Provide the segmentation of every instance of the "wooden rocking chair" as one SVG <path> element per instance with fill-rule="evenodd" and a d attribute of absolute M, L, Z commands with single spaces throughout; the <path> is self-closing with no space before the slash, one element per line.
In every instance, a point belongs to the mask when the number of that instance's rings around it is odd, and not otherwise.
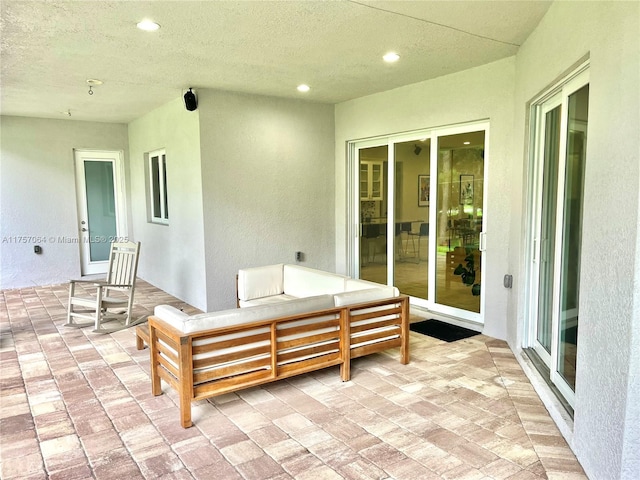
<path fill-rule="evenodd" d="M 70 280 L 70 287 L 68 313 L 66 326 L 81 327 L 94 324 L 94 332 L 109 333 L 133 326 L 146 320 L 146 315 L 133 321 L 132 312 L 140 243 L 125 242 L 111 244 L 107 276 L 105 281 L 77 280 Z M 90 288 L 95 288 L 95 296 L 76 296 L 76 288 L 77 284 Z M 119 320 L 119 326 L 107 328 L 102 325 Z M 78 323 L 75 318 L 90 320 Z M 81 307 L 80 311 L 74 308 Z"/>

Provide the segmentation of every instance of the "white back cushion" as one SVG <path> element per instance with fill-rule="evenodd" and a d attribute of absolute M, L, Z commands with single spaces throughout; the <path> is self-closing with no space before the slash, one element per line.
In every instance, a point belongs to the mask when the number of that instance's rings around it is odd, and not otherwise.
<path fill-rule="evenodd" d="M 242 269 L 238 271 L 238 294 L 239 300 L 243 301 L 275 295 L 279 295 L 284 292 L 283 283 L 283 264 L 272 265 Z"/>
<path fill-rule="evenodd" d="M 272 319 L 307 312 L 326 309 L 334 307 L 334 298 L 330 295 L 297 299 L 274 304 L 253 306 L 240 309 L 232 309 L 189 316 L 170 306 L 162 305 L 155 308 L 154 315 L 184 333 L 190 333 L 223 327 L 232 326 L 264 320 Z"/>
<path fill-rule="evenodd" d="M 345 282 L 347 277 L 340 275 L 323 271 L 295 265 L 284 265 L 284 293 L 296 297 L 305 297 L 343 292 L 345 289 Z"/>

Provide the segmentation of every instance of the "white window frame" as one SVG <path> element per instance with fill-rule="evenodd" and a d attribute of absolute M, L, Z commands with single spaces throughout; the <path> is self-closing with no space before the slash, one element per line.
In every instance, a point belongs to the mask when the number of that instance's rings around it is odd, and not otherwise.
<path fill-rule="evenodd" d="M 149 203 L 149 218 L 151 223 L 157 223 L 167 225 L 169 224 L 167 195 L 166 186 L 167 182 L 166 161 L 166 151 L 164 148 L 148 152 L 147 159 Z M 154 178 L 153 159 L 158 158 L 158 179 Z M 159 197 L 159 204 L 160 212 L 156 212 L 155 203 L 156 193 Z"/>

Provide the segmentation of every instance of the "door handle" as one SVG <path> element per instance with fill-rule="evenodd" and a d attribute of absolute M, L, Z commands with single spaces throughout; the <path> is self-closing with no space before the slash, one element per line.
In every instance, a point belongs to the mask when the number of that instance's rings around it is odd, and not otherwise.
<path fill-rule="evenodd" d="M 486 234 L 485 232 L 481 232 L 479 235 L 479 251 L 483 252 L 486 251 Z"/>

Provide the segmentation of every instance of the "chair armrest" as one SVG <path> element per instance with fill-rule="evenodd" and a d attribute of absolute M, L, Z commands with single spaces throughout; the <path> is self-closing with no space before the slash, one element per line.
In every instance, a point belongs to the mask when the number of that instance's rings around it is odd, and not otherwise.
<path fill-rule="evenodd" d="M 79 283 L 87 285 L 91 285 L 100 288 L 127 288 L 132 286 L 129 284 L 111 284 L 106 281 L 96 280 L 70 280 L 70 283 Z"/>
<path fill-rule="evenodd" d="M 71 280 L 68 282 L 73 283 L 93 284 L 96 285 L 105 285 L 107 284 L 106 280 L 87 280 L 77 279 L 75 280 Z"/>

